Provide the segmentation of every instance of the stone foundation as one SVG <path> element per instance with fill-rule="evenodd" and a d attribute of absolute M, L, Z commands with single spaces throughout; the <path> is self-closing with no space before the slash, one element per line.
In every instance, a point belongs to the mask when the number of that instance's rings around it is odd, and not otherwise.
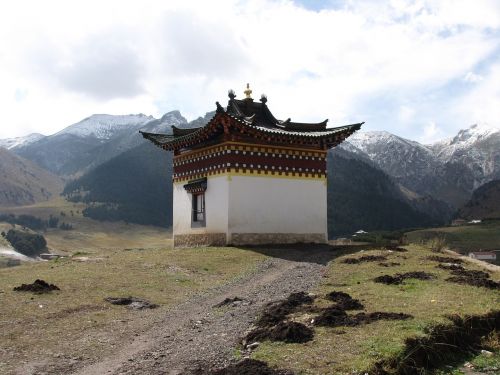
<path fill-rule="evenodd" d="M 225 233 L 203 233 L 199 234 L 182 234 L 174 235 L 174 247 L 190 247 L 213 246 L 226 246 L 227 242 L 227 238 Z"/>
<path fill-rule="evenodd" d="M 283 233 L 232 233 L 230 243 L 235 246 L 248 245 L 284 244 L 307 243 L 327 243 L 327 238 L 325 233 Z"/>

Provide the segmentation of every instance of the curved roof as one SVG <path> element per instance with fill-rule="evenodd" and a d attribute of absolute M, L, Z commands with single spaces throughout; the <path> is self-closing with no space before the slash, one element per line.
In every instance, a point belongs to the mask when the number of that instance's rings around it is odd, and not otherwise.
<path fill-rule="evenodd" d="M 144 137 L 158 146 L 168 150 L 176 150 L 198 146 L 217 138 L 224 134 L 233 139 L 243 138 L 247 141 L 251 138 L 257 143 L 273 144 L 300 145 L 313 148 L 326 149 L 336 146 L 360 128 L 363 123 L 359 123 L 332 128 L 326 128 L 328 119 L 318 123 L 306 123 L 292 122 L 290 118 L 284 121 L 277 120 L 266 105 L 267 98 L 262 98 L 260 102 L 255 102 L 250 98 L 239 100 L 234 99 L 234 95 L 231 95 L 226 110 L 217 102 L 217 110 L 215 115 L 204 127 L 185 129 L 172 126 L 174 134 L 170 135 L 140 132 Z"/>

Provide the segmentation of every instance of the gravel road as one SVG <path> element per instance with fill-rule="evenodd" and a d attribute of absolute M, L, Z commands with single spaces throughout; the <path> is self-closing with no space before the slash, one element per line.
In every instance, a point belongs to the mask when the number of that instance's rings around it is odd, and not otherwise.
<path fill-rule="evenodd" d="M 337 255 L 330 247 L 318 247 L 275 249 L 270 252 L 277 255 L 261 263 L 254 272 L 228 284 L 213 289 L 203 295 L 196 296 L 168 311 L 153 329 L 136 337 L 130 344 L 126 344 L 110 357 L 82 368 L 75 374 L 84 375 L 123 374 L 188 374 L 197 367 L 221 367 L 231 362 L 239 340 L 253 323 L 264 305 L 271 301 L 283 299 L 293 292 L 308 291 L 320 282 L 326 264 Z M 213 307 L 226 299 L 239 297 L 242 301 L 219 307 Z"/>

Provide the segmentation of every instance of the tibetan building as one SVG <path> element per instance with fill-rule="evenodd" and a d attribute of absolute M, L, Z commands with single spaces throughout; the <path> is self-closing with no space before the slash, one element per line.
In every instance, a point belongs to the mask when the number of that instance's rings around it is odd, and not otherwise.
<path fill-rule="evenodd" d="M 248 84 L 244 99 L 238 100 L 233 91 L 229 91 L 229 101 L 226 109 L 217 102 L 217 112 L 205 126 L 197 128 L 180 128 L 172 126 L 172 135 L 141 132 L 144 137 L 165 150 L 173 152 L 173 233 L 175 246 L 268 244 L 273 243 L 323 243 L 327 241 L 327 203 L 326 170 L 327 151 L 339 144 L 361 127 L 361 123 L 327 129 L 327 120 L 319 123 L 303 123 L 276 119 L 266 104 L 267 98 L 263 95 L 258 103 L 252 99 Z"/>

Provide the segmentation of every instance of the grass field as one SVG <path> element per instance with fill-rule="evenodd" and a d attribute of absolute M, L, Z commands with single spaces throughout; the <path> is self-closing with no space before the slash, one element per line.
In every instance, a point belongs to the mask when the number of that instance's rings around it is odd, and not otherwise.
<path fill-rule="evenodd" d="M 408 240 L 413 243 L 425 243 L 433 238 L 443 238 L 449 248 L 463 254 L 466 254 L 471 251 L 490 250 L 500 250 L 500 221 L 492 221 L 479 224 L 451 227 L 441 227 L 415 231 L 407 233 Z M 496 261 L 495 264 L 500 265 L 500 252 L 498 252 Z"/>
<path fill-rule="evenodd" d="M 169 307 L 179 303 L 195 293 L 217 285 L 249 271 L 260 261 L 265 259 L 265 255 L 233 248 L 200 248 L 196 249 L 147 249 L 111 250 L 99 255 L 78 254 L 77 258 L 88 257 L 84 262 L 70 258 L 24 265 L 0 270 L 0 294 L 2 302 L 0 306 L 0 374 L 9 373 L 20 361 L 40 361 L 60 355 L 89 358 L 108 353 L 124 339 L 133 337 L 133 333 L 143 331 L 153 324 L 153 318 Z M 103 300 L 107 296 L 126 296 L 130 295 L 147 299 L 161 306 L 157 309 L 149 311 L 132 311 L 120 306 L 113 306 Z M 38 277 L 56 285 L 62 290 L 42 295 L 13 291 L 14 287 L 24 283 L 31 283 Z"/>
<path fill-rule="evenodd" d="M 382 267 L 375 263 L 346 264 L 341 262 L 345 257 L 338 258 L 332 262 L 321 286 L 315 291 L 320 298 L 316 299 L 315 306 L 324 307 L 333 304 L 324 298 L 325 294 L 334 290 L 346 292 L 363 303 L 367 312 L 383 311 L 411 314 L 414 318 L 409 320 L 395 321 L 380 321 L 356 327 L 340 327 L 334 328 L 314 327 L 315 335 L 313 341 L 303 344 L 288 344 L 265 341 L 253 354 L 254 358 L 266 361 L 277 367 L 292 369 L 298 374 L 357 374 L 369 369 L 378 361 L 396 356 L 404 349 L 405 338 L 423 335 L 425 328 L 448 321 L 445 316 L 449 314 L 483 314 L 495 309 L 500 309 L 500 295 L 497 291 L 451 283 L 444 280 L 449 275 L 449 271 L 436 268 L 437 263 L 425 259 L 427 255 L 436 254 L 421 246 L 411 245 L 406 253 L 391 253 L 381 250 L 364 251 L 362 255 L 387 255 L 390 262 L 399 262 L 400 266 Z M 401 273 L 411 271 L 425 271 L 436 275 L 436 280 L 421 280 L 409 279 L 402 285 L 386 285 L 373 282 L 373 278 L 379 275 Z M 308 324 L 315 315 L 299 313 L 292 318 L 296 321 Z M 466 264 L 466 268 L 478 270 L 478 266 Z M 500 280 L 500 274 L 492 275 L 496 280 Z"/>
<path fill-rule="evenodd" d="M 60 221 L 72 224 L 74 229 L 69 231 L 57 229 L 49 229 L 43 234 L 47 241 L 49 249 L 53 252 L 64 255 L 72 254 L 76 252 L 82 252 L 99 253 L 104 250 L 139 247 L 146 248 L 171 247 L 171 231 L 166 228 L 129 224 L 122 222 L 100 222 L 84 217 L 81 213 L 85 206 L 84 204 L 68 202 L 61 196 L 48 201 L 39 203 L 34 205 L 17 207 L 0 208 L 0 213 L 11 213 L 16 215 L 27 214 L 46 219 L 51 215 L 58 217 Z"/>

